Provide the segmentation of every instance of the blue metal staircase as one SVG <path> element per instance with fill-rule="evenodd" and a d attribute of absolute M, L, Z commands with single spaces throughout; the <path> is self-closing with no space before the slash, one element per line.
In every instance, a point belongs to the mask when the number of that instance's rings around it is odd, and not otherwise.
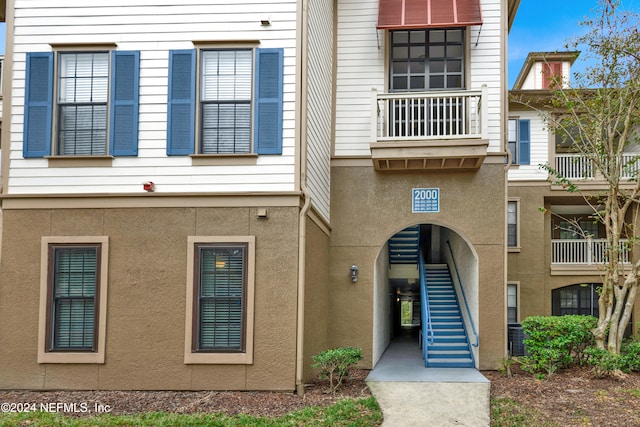
<path fill-rule="evenodd" d="M 426 289 L 421 290 L 428 296 L 428 308 L 432 332 L 431 336 L 422 334 L 429 338 L 424 340 L 425 349 L 425 366 L 430 367 L 460 368 L 469 367 L 474 367 L 474 362 L 467 334 L 464 325 L 459 304 L 449 269 L 446 264 L 424 265 Z M 425 324 L 422 331 L 426 331 Z"/>
<path fill-rule="evenodd" d="M 418 264 L 419 244 L 420 233 L 419 226 L 414 226 L 412 227 L 408 227 L 397 233 L 389 239 L 388 245 L 389 251 L 389 264 Z"/>
<path fill-rule="evenodd" d="M 475 365 L 469 339 L 463 320 L 460 306 L 449 269 L 448 264 L 437 264 L 425 265 L 420 245 L 420 226 L 413 226 L 404 229 L 390 238 L 388 243 L 389 259 L 389 264 L 414 264 L 419 269 L 422 343 L 423 356 L 426 367 L 467 368 Z M 472 328 L 475 334 L 475 329 L 472 323 Z"/>

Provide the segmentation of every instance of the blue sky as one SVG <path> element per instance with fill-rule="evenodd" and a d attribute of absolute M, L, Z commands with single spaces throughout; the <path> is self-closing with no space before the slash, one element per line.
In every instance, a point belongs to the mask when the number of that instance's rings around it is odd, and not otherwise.
<path fill-rule="evenodd" d="M 564 50 L 568 40 L 573 36 L 585 31 L 578 23 L 591 14 L 591 10 L 597 6 L 598 0 L 521 0 L 519 8 L 509 36 L 508 62 L 509 70 L 509 89 L 513 85 L 529 52 L 536 52 Z M 640 0 L 621 0 L 623 9 L 638 12 L 640 8 Z M 579 57 L 573 68 L 580 68 L 582 64 Z"/>

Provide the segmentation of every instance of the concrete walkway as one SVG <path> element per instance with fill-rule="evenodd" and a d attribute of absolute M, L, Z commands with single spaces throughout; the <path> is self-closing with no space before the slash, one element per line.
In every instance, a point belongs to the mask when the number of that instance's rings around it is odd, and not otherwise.
<path fill-rule="evenodd" d="M 424 368 L 421 352 L 415 339 L 401 338 L 392 342 L 367 378 L 367 383 L 382 409 L 384 419 L 382 427 L 400 427 L 409 426 L 432 427 L 457 426 L 484 427 L 490 425 L 490 381 L 474 368 Z"/>

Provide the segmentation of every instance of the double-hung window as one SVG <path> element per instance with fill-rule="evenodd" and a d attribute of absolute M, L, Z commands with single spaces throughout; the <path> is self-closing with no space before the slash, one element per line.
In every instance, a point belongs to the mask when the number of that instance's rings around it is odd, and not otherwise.
<path fill-rule="evenodd" d="M 512 157 L 512 164 L 529 165 L 530 163 L 530 120 L 526 119 L 517 119 L 513 118 L 508 120 L 508 147 Z"/>
<path fill-rule="evenodd" d="M 50 323 L 48 345 L 48 351 L 95 351 L 97 334 L 95 330 L 96 320 L 96 305 L 99 286 L 99 246 L 51 246 L 50 251 L 50 263 L 52 270 L 50 281 L 51 302 L 50 307 Z"/>
<path fill-rule="evenodd" d="M 234 154 L 251 152 L 251 114 L 253 53 L 248 48 L 238 50 L 206 50 L 201 52 L 201 79 L 200 102 L 201 122 L 200 153 L 207 154 Z"/>
<path fill-rule="evenodd" d="M 185 352 L 185 363 L 252 363 L 254 247 L 254 237 L 189 237 L 189 262 L 193 264 L 188 267 L 187 318 Z"/>
<path fill-rule="evenodd" d="M 268 49 L 248 47 L 220 48 L 203 47 L 190 50 L 174 50 L 169 52 L 169 76 L 167 150 L 167 155 L 237 155 L 282 154 L 283 98 L 283 49 Z"/>
<path fill-rule="evenodd" d="M 59 57 L 57 101 L 58 110 L 57 143 L 56 153 L 62 155 L 107 155 L 107 140 L 109 57 L 108 52 L 83 52 L 81 53 L 60 53 Z"/>
<path fill-rule="evenodd" d="M 23 140 L 23 156 L 28 158 L 53 156 L 80 157 L 113 156 L 136 156 L 138 147 L 139 73 L 140 56 L 138 51 L 121 51 L 113 49 L 114 45 L 102 48 L 74 50 L 66 48 L 53 52 L 27 52 L 25 83 L 25 116 Z"/>
<path fill-rule="evenodd" d="M 40 342 L 39 363 L 104 363 L 104 355 L 106 312 L 106 268 L 107 238 L 94 237 L 90 239 L 66 237 L 54 238 L 45 236 L 42 243 L 42 265 Z"/>

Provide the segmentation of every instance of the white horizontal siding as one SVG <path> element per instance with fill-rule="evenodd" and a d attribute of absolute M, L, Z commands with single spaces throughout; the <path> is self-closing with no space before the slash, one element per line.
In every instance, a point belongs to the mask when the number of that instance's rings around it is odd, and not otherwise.
<path fill-rule="evenodd" d="M 530 147 L 530 165 L 517 165 L 510 168 L 508 172 L 508 179 L 511 181 L 526 181 L 533 180 L 546 181 L 548 174 L 539 166 L 548 163 L 549 159 L 549 135 L 544 122 L 538 113 L 534 111 L 518 111 L 509 113 L 511 117 L 530 120 L 530 136 L 531 140 Z"/>
<path fill-rule="evenodd" d="M 296 50 L 297 0 L 266 1 L 188 0 L 181 2 L 165 0 L 67 0 L 52 2 L 48 0 L 15 0 L 14 69 L 10 155 L 11 161 L 8 190 L 9 194 L 112 193 L 140 192 L 144 181 L 154 181 L 157 192 L 251 192 L 294 191 L 296 168 L 295 122 L 296 116 Z M 169 49 L 191 49 L 195 40 L 223 41 L 228 40 L 258 40 L 263 48 L 285 48 L 283 155 L 277 156 L 259 156 L 255 165 L 213 166 L 193 166 L 190 157 L 170 157 L 166 155 L 166 141 L 168 54 Z M 51 50 L 51 43 L 116 43 L 120 50 L 137 50 L 141 51 L 139 137 L 138 157 L 114 158 L 111 167 L 81 168 L 51 168 L 45 159 L 23 159 L 22 152 L 26 52 Z M 263 27 L 259 21 L 263 16 L 270 16 L 272 25 Z"/>
<path fill-rule="evenodd" d="M 326 220 L 330 220 L 330 174 L 333 86 L 333 0 L 316 0 L 308 4 L 308 33 L 307 56 L 308 60 L 307 91 L 308 98 L 307 107 L 307 185 L 315 208 Z"/>
<path fill-rule="evenodd" d="M 469 27 L 468 47 L 470 51 L 470 90 L 478 89 L 487 84 L 488 92 L 488 118 L 489 152 L 502 152 L 501 140 L 502 134 L 502 118 L 506 111 L 506 106 L 502 106 L 503 75 L 501 61 L 502 35 L 500 30 L 501 12 L 506 13 L 506 11 L 501 11 L 501 0 L 481 0 L 482 16 L 483 22 L 482 26 Z"/>
<path fill-rule="evenodd" d="M 365 156 L 370 154 L 369 145 L 371 141 L 371 91 L 374 87 L 380 93 L 386 92 L 385 81 L 385 50 L 386 32 L 377 30 L 376 26 L 378 7 L 378 0 L 346 0 L 338 2 L 337 37 L 336 126 L 335 137 L 335 156 Z M 470 26 L 467 47 L 470 51 L 469 89 L 477 90 L 486 84 L 488 88 L 489 140 L 489 151 L 501 152 L 502 81 L 501 62 L 501 5 L 499 0 L 482 0 L 483 26 Z"/>
<path fill-rule="evenodd" d="M 376 30 L 378 4 L 377 0 L 346 0 L 338 2 L 337 31 L 337 65 L 336 88 L 335 141 L 335 156 L 369 155 L 371 119 L 371 89 L 376 88 L 382 92 L 384 88 L 384 46 L 383 42 L 384 32 Z M 378 34 L 381 39 L 378 47 Z"/>

